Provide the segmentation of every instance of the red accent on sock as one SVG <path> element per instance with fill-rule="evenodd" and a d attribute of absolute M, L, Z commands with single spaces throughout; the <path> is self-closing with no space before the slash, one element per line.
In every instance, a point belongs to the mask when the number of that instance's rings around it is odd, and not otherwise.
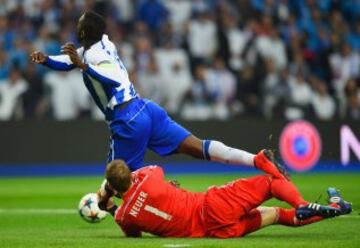
<path fill-rule="evenodd" d="M 277 207 L 278 219 L 277 223 L 281 225 L 290 226 L 301 226 L 310 224 L 323 220 L 323 217 L 317 216 L 312 217 L 306 220 L 301 220 L 303 221 L 298 220 L 295 215 L 296 211 L 294 208 L 290 209 L 278 208 Z"/>
<path fill-rule="evenodd" d="M 337 208 L 341 208 L 340 207 L 337 203 L 330 203 L 329 206 Z"/>
<path fill-rule="evenodd" d="M 308 202 L 304 200 L 301 194 L 297 189 L 295 185 L 291 182 L 283 179 L 273 179 L 271 183 L 271 190 L 272 196 L 278 199 L 279 200 L 284 201 L 288 203 L 295 208 L 297 208 L 301 205 L 306 205 L 309 203 Z"/>
<path fill-rule="evenodd" d="M 312 217 L 308 219 L 300 221 L 299 221 L 298 225 L 301 226 L 307 225 L 310 224 L 317 222 L 318 222 L 324 219 L 324 218 L 319 216 L 316 216 Z"/>
<path fill-rule="evenodd" d="M 279 224 L 287 226 L 296 226 L 295 219 L 296 221 L 295 214 L 295 208 L 291 209 L 277 208 L 278 219 L 277 222 Z"/>

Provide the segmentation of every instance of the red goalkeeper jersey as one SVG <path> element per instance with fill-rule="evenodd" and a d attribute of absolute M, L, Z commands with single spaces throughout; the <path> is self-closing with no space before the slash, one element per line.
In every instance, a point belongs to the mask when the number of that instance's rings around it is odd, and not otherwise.
<path fill-rule="evenodd" d="M 132 175 L 133 186 L 123 195 L 123 203 L 116 212 L 115 217 L 115 221 L 119 224 L 126 235 L 134 237 L 141 236 L 141 231 L 148 232 L 160 236 L 183 237 L 203 237 L 205 234 L 205 229 L 203 224 L 202 213 L 205 193 L 194 193 L 175 187 L 164 179 L 164 174 L 162 168 L 158 166 L 148 166 L 135 171 Z"/>

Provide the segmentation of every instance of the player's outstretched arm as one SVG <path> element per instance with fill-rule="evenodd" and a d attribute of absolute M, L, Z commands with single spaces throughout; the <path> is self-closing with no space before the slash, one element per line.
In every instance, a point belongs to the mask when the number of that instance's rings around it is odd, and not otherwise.
<path fill-rule="evenodd" d="M 29 55 L 32 61 L 38 64 L 41 64 L 51 69 L 61 71 L 68 71 L 74 69 L 75 67 L 72 63 L 69 57 L 69 56 L 66 55 L 48 56 L 43 53 L 38 51 L 35 51 Z"/>
<path fill-rule="evenodd" d="M 119 78 L 121 78 L 120 70 L 123 70 L 120 64 L 110 62 L 107 58 L 102 58 L 101 55 L 97 56 L 93 56 L 87 63 L 83 63 L 80 58 L 79 53 L 75 48 L 73 44 L 68 43 L 62 47 L 62 53 L 68 55 L 73 65 L 74 66 L 80 68 L 86 74 L 90 76 L 105 85 L 109 85 L 113 87 L 117 87 L 120 86 Z"/>
<path fill-rule="evenodd" d="M 31 61 L 36 63 L 39 64 L 44 64 L 47 58 L 47 57 L 44 53 L 37 51 L 35 51 L 30 54 Z"/>
<path fill-rule="evenodd" d="M 46 66 L 51 69 L 61 71 L 68 71 L 73 69 L 76 68 L 76 64 L 73 63 L 69 55 L 65 54 L 58 55 L 54 56 L 49 56 L 39 51 L 35 51 L 30 54 L 30 56 L 31 60 L 36 63 L 39 64 Z M 76 53 L 78 57 L 81 52 L 83 48 L 80 48 L 74 51 Z M 82 61 L 79 58 L 80 62 Z"/>
<path fill-rule="evenodd" d="M 74 69 L 76 67 L 86 71 L 87 67 L 87 64 L 83 63 L 81 58 L 80 57 L 81 52 L 82 54 L 83 48 L 76 49 L 73 43 L 67 43 L 62 47 L 61 51 L 67 60 L 68 64 L 69 62 Z"/>

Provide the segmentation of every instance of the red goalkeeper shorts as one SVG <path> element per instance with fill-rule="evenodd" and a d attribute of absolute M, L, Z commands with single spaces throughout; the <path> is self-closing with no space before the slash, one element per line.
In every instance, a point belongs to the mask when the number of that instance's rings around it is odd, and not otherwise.
<path fill-rule="evenodd" d="M 206 230 L 206 236 L 213 237 L 224 238 L 239 237 L 256 230 L 260 228 L 261 222 L 261 217 L 260 213 L 256 208 L 265 201 L 271 198 L 271 191 L 270 187 L 271 181 L 271 176 L 267 175 L 262 175 L 244 179 L 240 179 L 222 186 L 209 188 L 206 194 L 204 204 L 204 211 L 203 216 Z"/>

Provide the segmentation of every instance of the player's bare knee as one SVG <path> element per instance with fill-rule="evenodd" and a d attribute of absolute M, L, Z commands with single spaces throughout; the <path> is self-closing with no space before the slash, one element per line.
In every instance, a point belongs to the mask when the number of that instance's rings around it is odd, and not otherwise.
<path fill-rule="evenodd" d="M 263 227 L 276 223 L 277 219 L 277 211 L 275 207 L 258 207 L 257 209 L 259 210 L 261 217 L 261 227 Z"/>

